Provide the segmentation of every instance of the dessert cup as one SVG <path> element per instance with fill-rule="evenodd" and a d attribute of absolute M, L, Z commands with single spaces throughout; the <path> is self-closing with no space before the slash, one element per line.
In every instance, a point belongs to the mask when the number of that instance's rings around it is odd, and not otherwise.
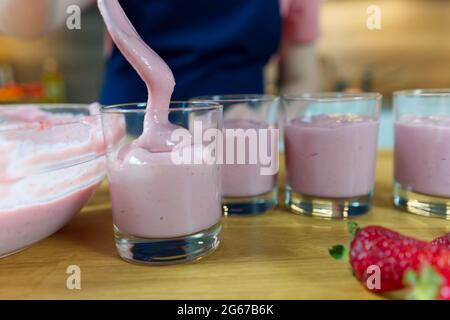
<path fill-rule="evenodd" d="M 196 260 L 213 251 L 219 244 L 219 235 L 221 228 L 221 213 L 220 168 L 215 159 L 217 143 L 222 124 L 222 106 L 215 103 L 172 102 L 168 117 L 171 123 L 180 127 L 172 133 L 173 150 L 166 152 L 152 152 L 136 146 L 136 139 L 141 136 L 143 128 L 132 124 L 143 124 L 146 104 L 134 104 L 110 106 L 102 108 L 102 118 L 107 154 L 107 169 L 112 206 L 115 240 L 119 255 L 126 261 L 147 264 L 170 264 Z M 126 124 L 127 137 L 125 142 L 116 144 L 111 134 L 114 124 L 120 121 Z"/>
<path fill-rule="evenodd" d="M 381 95 L 374 93 L 360 93 L 356 94 L 334 93 L 319 93 L 300 96 L 283 98 L 284 114 L 284 135 L 286 170 L 285 204 L 293 212 L 323 218 L 347 218 L 368 212 L 371 207 L 376 163 L 380 105 L 381 101 Z"/>

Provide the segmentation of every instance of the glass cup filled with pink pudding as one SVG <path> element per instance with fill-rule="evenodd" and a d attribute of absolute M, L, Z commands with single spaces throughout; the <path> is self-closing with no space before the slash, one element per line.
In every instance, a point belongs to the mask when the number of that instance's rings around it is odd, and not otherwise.
<path fill-rule="evenodd" d="M 329 218 L 347 218 L 366 213 L 371 209 L 376 164 L 379 118 L 382 96 L 377 93 L 318 93 L 292 97 L 283 97 L 284 119 L 284 139 L 286 175 L 285 204 L 292 212 L 316 217 Z"/>
<path fill-rule="evenodd" d="M 410 90 L 394 92 L 395 129 L 394 200 L 395 205 L 408 211 L 419 215 L 439 217 L 450 219 L 450 89 L 429 89 L 425 90 Z"/>
<path fill-rule="evenodd" d="M 222 106 L 216 103 L 188 102 L 172 102 L 168 111 L 168 118 L 171 128 L 166 142 L 169 149 L 153 150 L 140 144 L 147 135 L 144 120 L 148 111 L 145 103 L 102 107 L 102 120 L 107 152 L 107 170 L 111 200 L 116 247 L 120 256 L 127 261 L 148 264 L 169 264 L 196 260 L 213 251 L 218 246 L 222 212 L 221 205 L 220 167 L 217 163 L 217 146 L 222 126 Z M 118 121 L 126 125 L 126 138 L 119 143 L 114 138 L 114 126 Z M 160 128 L 149 135 L 164 135 Z"/>
<path fill-rule="evenodd" d="M 279 101 L 278 97 L 267 95 L 218 95 L 194 98 L 193 100 L 206 101 L 216 101 L 224 106 L 222 165 L 222 201 L 224 215 L 254 215 L 264 213 L 275 207 L 277 203 L 278 142 L 279 139 L 277 117 Z"/>

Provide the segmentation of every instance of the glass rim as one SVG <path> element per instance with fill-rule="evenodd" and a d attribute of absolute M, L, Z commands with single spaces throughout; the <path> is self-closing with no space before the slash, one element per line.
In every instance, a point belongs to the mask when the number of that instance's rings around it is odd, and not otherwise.
<path fill-rule="evenodd" d="M 308 101 L 325 102 L 348 101 L 359 101 L 382 100 L 382 94 L 375 92 L 357 92 L 353 93 L 349 92 L 318 92 L 316 93 L 306 93 L 298 95 L 283 95 L 281 99 L 288 101 Z"/>
<path fill-rule="evenodd" d="M 269 102 L 279 100 L 279 96 L 268 94 L 218 94 L 216 95 L 207 95 L 194 97 L 189 101 L 210 101 L 224 103 L 236 103 L 254 101 Z"/>
<path fill-rule="evenodd" d="M 9 104 L 0 104 L 0 115 L 2 110 L 17 110 L 17 107 L 27 108 L 28 107 L 34 107 L 51 109 L 53 108 L 57 109 L 79 110 L 81 109 L 89 111 L 88 107 L 92 104 L 90 103 L 22 103 L 24 104 L 16 103 Z M 0 126 L 0 133 L 4 133 L 9 132 L 23 130 L 35 130 L 41 128 L 42 120 L 37 120 L 33 121 L 25 122 L 15 121 L 5 121 L 5 123 L 11 122 L 17 125 L 12 127 L 2 128 Z M 82 123 L 84 119 L 68 119 L 62 122 L 52 123 L 52 127 L 56 127 L 75 124 Z M 99 117 L 101 114 L 90 114 L 86 115 L 79 115 L 83 118 L 92 118 Z"/>
<path fill-rule="evenodd" d="M 19 107 L 32 107 L 53 108 L 58 108 L 77 109 L 87 107 L 91 105 L 93 103 L 0 103 L 0 110 L 16 110 L 18 106 Z"/>
<path fill-rule="evenodd" d="M 450 88 L 431 88 L 429 89 L 415 89 L 399 90 L 394 92 L 394 97 L 434 97 L 439 96 L 450 97 Z"/>
<path fill-rule="evenodd" d="M 197 111 L 201 111 L 222 110 L 223 106 L 219 103 L 212 101 L 171 101 L 169 106 L 176 105 L 184 105 L 182 104 L 190 105 L 190 107 L 169 107 L 169 113 L 183 111 L 188 112 Z M 135 103 L 129 103 L 110 105 L 102 105 L 99 111 L 103 114 L 113 114 L 136 113 L 146 113 L 147 102 L 139 102 Z M 122 109 L 126 107 L 134 107 L 127 109 Z"/>

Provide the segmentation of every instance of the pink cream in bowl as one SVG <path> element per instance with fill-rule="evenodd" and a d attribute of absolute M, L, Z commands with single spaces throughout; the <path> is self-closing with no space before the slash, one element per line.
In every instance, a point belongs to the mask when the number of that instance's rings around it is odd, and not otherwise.
<path fill-rule="evenodd" d="M 53 234 L 68 222 L 84 205 L 90 198 L 104 178 L 105 168 L 103 136 L 98 111 L 98 105 L 40 105 L 6 106 L 0 107 L 0 257 L 11 254 Z M 116 139 L 123 139 L 122 124 L 117 123 Z"/>

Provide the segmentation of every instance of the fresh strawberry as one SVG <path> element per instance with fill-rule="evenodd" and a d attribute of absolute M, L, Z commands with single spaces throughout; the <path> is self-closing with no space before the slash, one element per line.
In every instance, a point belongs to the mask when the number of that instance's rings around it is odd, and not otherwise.
<path fill-rule="evenodd" d="M 420 265 L 420 255 L 422 250 L 427 246 L 426 242 L 407 237 L 386 228 L 377 226 L 369 226 L 358 231 L 355 235 L 350 246 L 350 263 L 357 279 L 367 287 L 367 280 L 373 274 L 368 271 L 370 266 L 378 266 L 380 269 L 380 287 L 371 289 L 376 292 L 382 292 L 401 289 L 404 287 L 403 276 L 407 269 L 417 270 Z"/>
<path fill-rule="evenodd" d="M 337 259 L 345 257 L 349 258 L 355 277 L 368 289 L 374 292 L 385 292 L 402 289 L 406 286 L 412 287 L 411 298 L 438 298 L 445 299 L 450 296 L 449 277 L 450 270 L 449 249 L 442 245 L 434 244 L 408 237 L 386 228 L 378 226 L 370 226 L 360 229 L 356 223 L 349 221 L 349 230 L 352 236 L 349 253 L 344 246 L 339 245 L 330 249 L 330 254 Z M 371 283 L 374 267 L 379 267 L 379 286 L 375 286 Z"/>
<path fill-rule="evenodd" d="M 444 235 L 435 239 L 431 242 L 432 244 L 440 246 L 444 246 L 450 249 L 450 233 L 448 233 Z"/>
<path fill-rule="evenodd" d="M 405 275 L 405 284 L 412 288 L 407 298 L 419 300 L 431 299 L 450 300 L 450 250 L 444 246 L 438 246 L 434 244 L 430 244 L 420 255 L 419 259 L 423 262 L 419 272 L 408 270 Z"/>

